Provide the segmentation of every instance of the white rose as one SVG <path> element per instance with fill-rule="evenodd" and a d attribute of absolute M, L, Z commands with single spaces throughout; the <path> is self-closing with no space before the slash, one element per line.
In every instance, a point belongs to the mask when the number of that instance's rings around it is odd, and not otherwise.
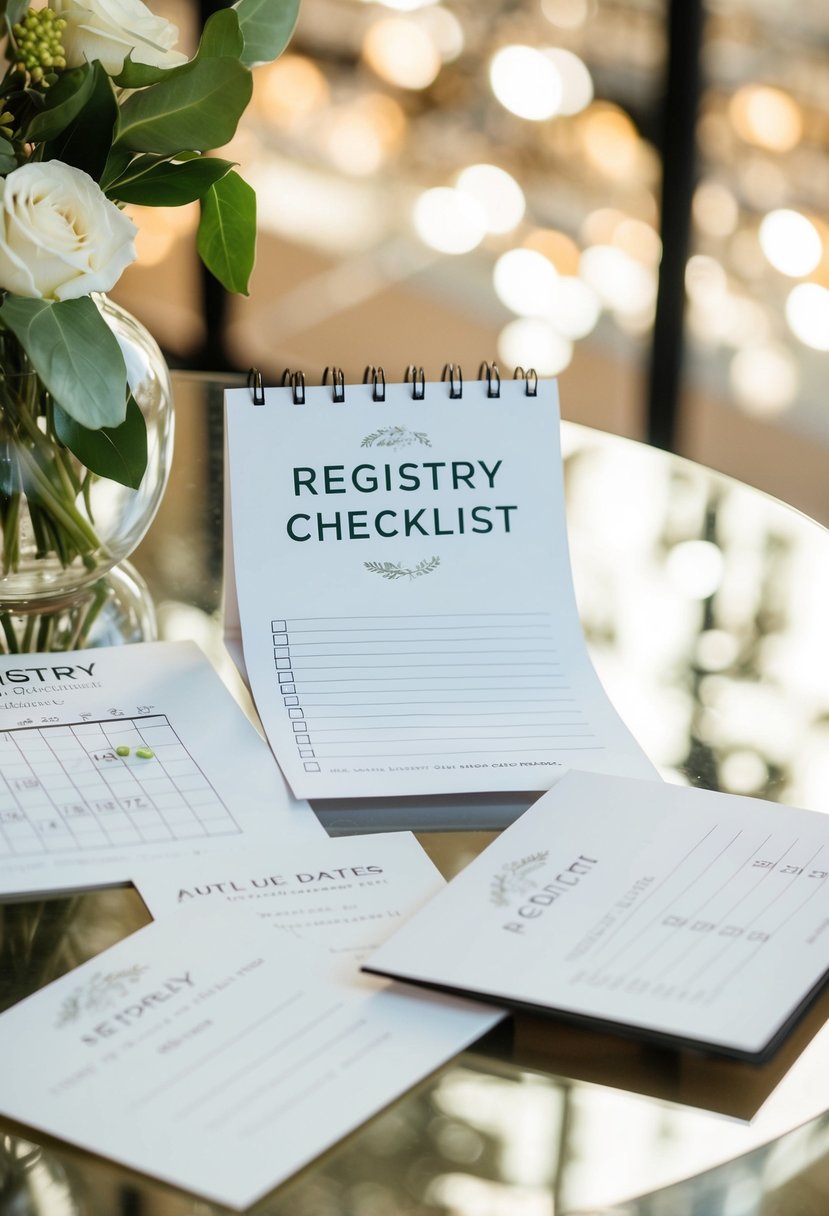
<path fill-rule="evenodd" d="M 137 228 L 106 196 L 87 173 L 57 160 L 26 163 L 0 180 L 0 287 L 19 296 L 57 300 L 75 299 L 95 291 L 108 291 L 135 257 L 134 240 Z"/>
<path fill-rule="evenodd" d="M 187 56 L 173 49 L 178 40 L 178 28 L 162 17 L 155 15 L 139 0 L 53 0 L 52 8 L 67 22 L 62 37 L 67 65 L 73 68 L 98 59 L 109 75 L 116 75 L 121 71 L 124 61 L 130 53 L 134 62 L 161 67 L 171 67 L 186 62 Z"/>

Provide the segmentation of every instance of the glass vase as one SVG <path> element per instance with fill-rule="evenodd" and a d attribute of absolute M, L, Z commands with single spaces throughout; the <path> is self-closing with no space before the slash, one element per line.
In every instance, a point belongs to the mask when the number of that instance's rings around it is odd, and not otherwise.
<path fill-rule="evenodd" d="M 147 630 L 147 612 L 140 604 L 145 588 L 133 571 L 107 580 L 108 573 L 131 554 L 145 534 L 161 502 L 169 474 L 173 441 L 173 403 L 169 372 L 158 345 L 140 321 L 102 295 L 94 300 L 122 349 L 130 388 L 147 426 L 148 463 L 141 483 L 136 490 L 90 472 L 58 439 L 53 426 L 51 400 L 14 335 L 0 329 L 0 653 L 67 649 L 93 644 L 93 625 L 128 583 L 126 614 L 136 617 L 137 631 L 127 622 L 127 640 L 135 640 Z"/>

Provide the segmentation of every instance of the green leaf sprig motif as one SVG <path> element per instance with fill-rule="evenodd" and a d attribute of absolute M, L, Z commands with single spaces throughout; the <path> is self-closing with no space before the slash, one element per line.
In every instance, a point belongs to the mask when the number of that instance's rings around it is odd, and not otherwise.
<path fill-rule="evenodd" d="M 493 877 L 490 892 L 490 901 L 496 906 L 507 906 L 515 892 L 525 893 L 533 884 L 528 881 L 530 874 L 543 867 L 549 854 L 549 850 L 543 850 L 506 864 L 501 867 L 501 871 Z"/>
<path fill-rule="evenodd" d="M 192 57 L 177 49 L 178 30 L 139 0 L 50 0 L 46 8 L 30 6 L 27 0 L 2 0 L 5 72 L 0 64 L 0 439 L 0 534 L 4 572 L 16 568 L 22 493 L 34 508 L 40 551 L 67 563 L 95 548 L 94 521 L 83 511 L 89 476 L 107 478 L 136 489 L 148 464 L 145 418 L 132 397 L 120 347 L 95 303 L 97 294 L 109 291 L 135 256 L 136 227 L 124 208 L 200 204 L 197 251 L 205 267 L 229 291 L 247 294 L 255 255 L 256 199 L 231 161 L 210 154 L 231 139 L 252 96 L 252 66 L 274 60 L 286 47 L 298 18 L 299 0 L 241 0 L 209 16 Z"/>
<path fill-rule="evenodd" d="M 148 969 L 145 964 L 134 964 L 121 970 L 109 972 L 94 972 L 85 983 L 67 996 L 58 1011 L 55 1025 L 59 1027 L 69 1024 L 85 1013 L 99 1011 L 116 1001 L 128 996 L 130 988 L 136 984 Z"/>
<path fill-rule="evenodd" d="M 414 432 L 403 426 L 397 425 L 392 425 L 380 429 L 366 436 L 361 442 L 361 447 L 369 447 L 376 446 L 381 447 L 402 448 L 417 444 L 427 447 L 431 447 L 431 441 L 425 432 Z"/>
<path fill-rule="evenodd" d="M 395 563 L 387 561 L 381 562 L 365 562 L 364 566 L 371 573 L 379 574 L 382 578 L 393 581 L 403 578 L 413 579 L 432 573 L 440 564 L 440 557 L 434 556 L 428 559 L 424 559 L 415 566 L 410 568 L 403 567 L 402 563 Z"/>

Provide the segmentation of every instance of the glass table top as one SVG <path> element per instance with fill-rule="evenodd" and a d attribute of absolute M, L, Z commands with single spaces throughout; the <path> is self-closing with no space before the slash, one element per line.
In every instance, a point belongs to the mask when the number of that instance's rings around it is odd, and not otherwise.
<path fill-rule="evenodd" d="M 276 1216 L 553 1216 L 570 1212 L 678 1216 L 695 1213 L 825 1212 L 829 1172 L 820 1168 L 829 1148 L 829 1038 L 829 996 L 817 1003 L 771 1063 L 755 1067 L 660 1048 L 522 1015 L 510 1020 L 303 1171 L 253 1209 Z M 745 486 L 655 449 L 566 423 L 562 435 L 571 557 L 579 608 L 591 655 L 612 701 L 665 779 L 826 810 L 829 803 L 829 533 L 798 513 Z M 223 460 L 222 383 L 185 373 L 175 377 L 178 440 L 172 478 L 161 512 L 131 563 L 151 592 L 160 638 L 195 638 L 249 713 L 250 701 L 222 643 Z M 33 1142 L 24 1130 L 0 1123 L 0 1211 L 17 1214 L 114 1213 L 180 1216 L 219 1209 L 56 1141 Z M 3 1008 L 133 931 L 150 918 L 134 890 L 124 889 L 0 905 L 0 986 Z M 417 836 L 444 876 L 451 877 L 492 840 L 504 808 L 470 795 L 450 817 L 431 807 Z M 330 806 L 319 810 L 329 831 L 351 831 L 364 820 Z"/>

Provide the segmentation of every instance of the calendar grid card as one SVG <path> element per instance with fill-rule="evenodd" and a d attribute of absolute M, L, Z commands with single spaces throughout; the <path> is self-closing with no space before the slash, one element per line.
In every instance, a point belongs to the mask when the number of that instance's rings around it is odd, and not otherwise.
<path fill-rule="evenodd" d="M 556 383 L 529 379 L 500 383 L 490 368 L 482 380 L 464 383 L 456 367 L 445 383 L 429 383 L 415 374 L 404 384 L 386 384 L 375 368 L 367 384 L 309 387 L 295 377 L 289 388 L 226 391 L 232 549 L 227 561 L 239 612 L 246 673 L 269 741 L 297 796 L 329 799 L 543 790 L 571 766 L 650 777 L 655 773 L 605 696 L 588 657 L 572 588 L 564 511 Z"/>
<path fill-rule="evenodd" d="M 163 714 L 21 728 L 0 733 L 0 856 L 170 840 L 241 832 L 237 823 Z"/>
<path fill-rule="evenodd" d="M 324 833 L 309 807 L 292 799 L 269 750 L 229 694 L 206 659 L 193 643 L 150 643 L 53 655 L 3 656 L 0 660 L 0 894 L 79 889 L 129 881 L 134 866 L 155 859 L 174 859 L 235 848 L 254 841 L 318 839 Z"/>

